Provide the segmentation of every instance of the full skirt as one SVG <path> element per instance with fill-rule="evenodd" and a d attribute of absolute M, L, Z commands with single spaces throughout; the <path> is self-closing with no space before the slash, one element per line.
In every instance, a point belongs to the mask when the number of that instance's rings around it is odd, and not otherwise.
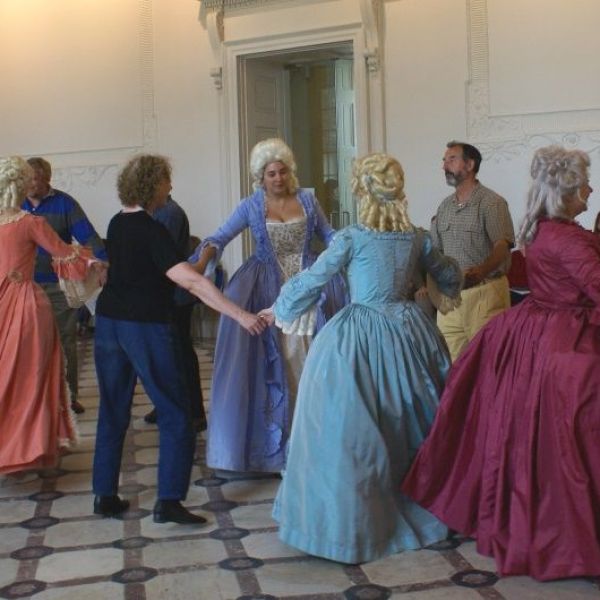
<path fill-rule="evenodd" d="M 289 374 L 296 375 L 301 368 L 304 340 L 297 340 L 295 351 L 291 353 L 282 347 L 280 333 L 276 327 L 270 327 L 258 336 L 251 336 L 231 318 L 221 316 L 216 344 L 207 441 L 207 465 L 213 468 L 237 471 L 278 472 L 285 467 L 286 452 L 295 401 L 295 384 L 287 379 Z M 269 265 L 251 257 L 234 275 L 224 293 L 231 300 L 253 314 L 273 305 L 280 290 L 279 275 Z M 345 285 L 338 275 L 326 286 L 317 316 L 317 330 L 345 303 Z"/>
<path fill-rule="evenodd" d="M 50 303 L 42 289 L 29 280 L 18 284 L 5 279 L 0 286 L 0 363 L 0 473 L 8 473 L 37 468 L 53 467 L 57 465 L 60 448 L 76 438 L 73 416 L 69 406 L 65 382 L 62 350 Z"/>
<path fill-rule="evenodd" d="M 478 552 L 495 558 L 500 575 L 530 575 L 539 580 L 600 575 L 600 326 L 590 321 L 591 311 L 583 307 L 547 308 L 530 298 L 491 321 L 474 339 L 451 371 L 434 426 L 403 485 L 404 491 L 454 529 L 477 540 Z"/>
<path fill-rule="evenodd" d="M 433 322 L 412 302 L 379 310 L 356 304 L 347 306 L 327 324 L 312 344 L 301 378 L 290 443 L 287 467 L 276 499 L 273 514 L 280 524 L 280 539 L 310 554 L 346 563 L 370 561 L 401 550 L 420 548 L 446 538 L 447 530 L 443 524 L 400 492 L 400 484 L 431 425 L 450 363 L 445 345 Z"/>

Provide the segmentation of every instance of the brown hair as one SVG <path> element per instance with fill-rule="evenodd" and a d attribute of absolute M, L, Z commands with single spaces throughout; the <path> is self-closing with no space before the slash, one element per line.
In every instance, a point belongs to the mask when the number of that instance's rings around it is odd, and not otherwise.
<path fill-rule="evenodd" d="M 119 198 L 124 206 L 133 206 L 138 205 L 145 208 L 153 202 L 157 187 L 161 182 L 171 179 L 171 166 L 167 158 L 159 155 L 138 155 L 130 160 L 122 169 L 118 177 L 117 186 Z"/>

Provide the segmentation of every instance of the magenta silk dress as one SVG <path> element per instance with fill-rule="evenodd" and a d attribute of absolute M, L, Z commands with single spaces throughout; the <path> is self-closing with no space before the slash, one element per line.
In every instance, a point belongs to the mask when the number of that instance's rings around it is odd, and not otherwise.
<path fill-rule="evenodd" d="M 600 238 L 569 221 L 541 220 L 535 240 L 526 248 L 527 268 L 531 294 L 525 301 L 491 320 L 472 341 L 451 370 L 431 432 L 419 452 L 403 484 L 402 490 L 456 531 L 476 539 L 478 552 L 495 558 L 499 575 L 530 575 L 538 580 L 600 575 Z"/>

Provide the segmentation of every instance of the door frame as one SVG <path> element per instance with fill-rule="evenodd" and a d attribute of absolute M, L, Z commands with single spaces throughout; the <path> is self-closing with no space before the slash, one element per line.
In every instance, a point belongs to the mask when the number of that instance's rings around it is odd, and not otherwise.
<path fill-rule="evenodd" d="M 280 54 L 339 43 L 348 42 L 352 43 L 353 53 L 356 118 L 355 123 L 358 156 L 374 151 L 386 151 L 382 60 L 373 61 L 372 48 L 368 47 L 365 23 L 359 22 L 307 31 L 294 32 L 274 36 L 231 41 L 221 40 L 221 64 L 216 81 L 219 95 L 220 150 L 222 189 L 226 193 L 220 204 L 223 220 L 228 217 L 239 203 L 242 191 L 242 167 L 240 153 L 242 132 L 240 123 L 241 85 L 240 63 L 247 58 L 274 53 Z M 227 265 L 235 267 L 240 265 L 244 257 L 243 236 L 238 236 L 226 249 L 224 258 Z"/>

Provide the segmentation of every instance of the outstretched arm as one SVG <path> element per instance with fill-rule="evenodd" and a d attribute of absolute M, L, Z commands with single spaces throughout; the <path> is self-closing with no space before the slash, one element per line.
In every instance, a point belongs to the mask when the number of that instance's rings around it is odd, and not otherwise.
<path fill-rule="evenodd" d="M 186 261 L 175 265 L 166 272 L 166 276 L 178 285 L 193 294 L 209 306 L 236 321 L 251 334 L 259 334 L 266 328 L 265 320 L 244 310 L 223 295 L 208 278 L 198 274 Z"/>
<path fill-rule="evenodd" d="M 198 261 L 194 263 L 191 263 L 191 267 L 199 274 L 204 274 L 207 266 L 210 262 L 216 258 L 217 254 L 217 250 L 214 246 L 206 245 L 201 252 L 200 250 Z"/>
<path fill-rule="evenodd" d="M 195 270 L 199 273 L 204 274 L 208 265 L 219 260 L 226 245 L 245 229 L 248 227 L 252 207 L 251 200 L 248 199 L 241 202 L 240 204 L 223 225 L 212 235 L 202 241 L 189 258 L 188 262 L 193 265 Z"/>

